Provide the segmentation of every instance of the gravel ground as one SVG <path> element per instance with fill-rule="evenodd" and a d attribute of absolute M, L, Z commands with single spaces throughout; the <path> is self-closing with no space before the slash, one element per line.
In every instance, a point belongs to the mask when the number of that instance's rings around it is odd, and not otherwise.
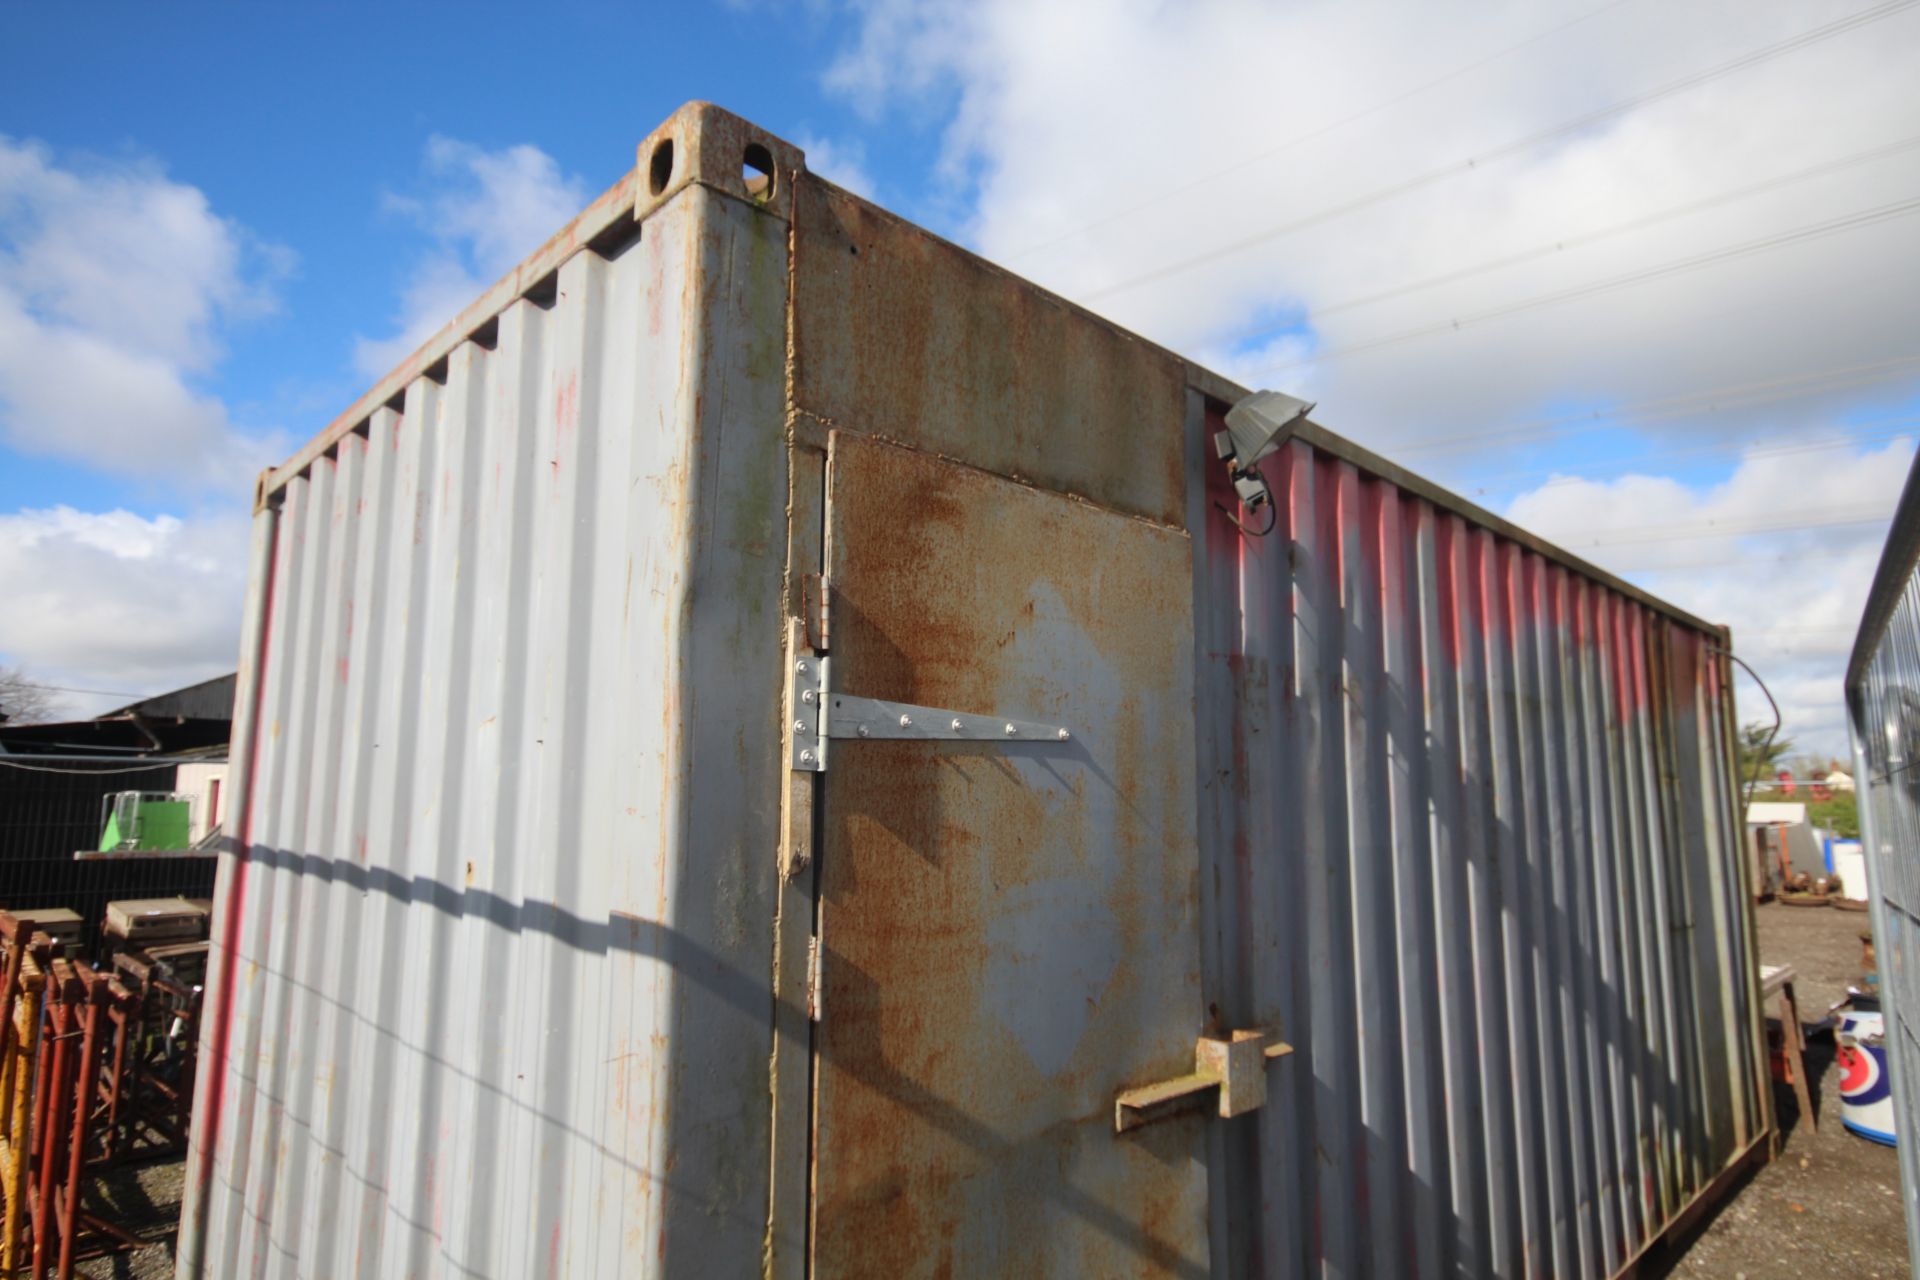
<path fill-rule="evenodd" d="M 75 1274 L 92 1280 L 170 1280 L 174 1273 L 173 1240 L 177 1227 L 184 1182 L 184 1160 L 168 1159 L 118 1171 L 103 1180 L 89 1197 L 85 1206 L 153 1244 L 135 1251 L 90 1259 L 76 1264 Z"/>
<path fill-rule="evenodd" d="M 1910 1275 L 1895 1151 L 1849 1134 L 1841 1125 L 1833 1040 L 1827 1036 L 1809 1043 L 1807 1066 L 1819 1126 L 1817 1133 L 1801 1122 L 1790 1086 L 1775 1085 L 1776 1108 L 1786 1141 L 1779 1157 L 1754 1173 L 1675 1253 L 1649 1261 L 1646 1274 L 1755 1280 L 1807 1280 L 1815 1276 L 1900 1277 Z M 1820 908 L 1792 908 L 1769 902 L 1756 908 L 1761 962 L 1793 965 L 1802 1022 L 1815 1022 L 1862 977 L 1859 933 L 1867 927 L 1868 915 Z"/>

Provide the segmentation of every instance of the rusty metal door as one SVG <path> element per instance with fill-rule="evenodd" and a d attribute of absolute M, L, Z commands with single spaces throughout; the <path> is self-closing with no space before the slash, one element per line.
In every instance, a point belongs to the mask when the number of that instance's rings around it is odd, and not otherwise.
<path fill-rule="evenodd" d="M 1202 1029 L 1194 794 L 1190 548 L 1184 533 L 891 445 L 836 432 L 831 449 L 827 527 L 833 693 L 1067 726 L 1066 741 L 835 741 L 821 794 L 812 1259 L 816 1277 L 1206 1275 L 1205 1115 L 1192 1111 L 1124 1134 L 1115 1133 L 1115 1092 L 1193 1070 L 1196 1034 Z"/>

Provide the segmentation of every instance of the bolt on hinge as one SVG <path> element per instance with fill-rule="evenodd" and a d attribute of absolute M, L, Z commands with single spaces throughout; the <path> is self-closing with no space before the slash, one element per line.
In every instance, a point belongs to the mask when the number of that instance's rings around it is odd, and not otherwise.
<path fill-rule="evenodd" d="M 791 756 L 790 768 L 801 771 L 821 772 L 826 768 L 827 746 L 824 716 L 824 702 L 829 659 L 819 655 L 807 655 L 793 659 L 790 677 L 790 710 L 793 717 L 790 727 Z"/>
<path fill-rule="evenodd" d="M 1115 1133 L 1123 1133 L 1205 1104 L 1210 1094 L 1216 1095 L 1218 1116 L 1228 1118 L 1261 1108 L 1266 1101 L 1266 1065 L 1293 1052 L 1290 1045 L 1271 1039 L 1265 1031 L 1241 1030 L 1224 1037 L 1202 1036 L 1196 1042 L 1193 1073 L 1118 1093 L 1115 1100 Z"/>

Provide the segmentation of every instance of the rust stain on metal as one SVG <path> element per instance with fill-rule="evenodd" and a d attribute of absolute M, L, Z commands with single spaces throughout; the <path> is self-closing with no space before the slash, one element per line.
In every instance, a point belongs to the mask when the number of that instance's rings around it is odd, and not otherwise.
<path fill-rule="evenodd" d="M 821 418 L 1163 523 L 1185 525 L 1185 489 L 1180 432 L 1185 390 L 1184 368 L 1174 357 L 839 189 L 803 176 L 795 212 L 794 323 L 795 404 Z"/>
<path fill-rule="evenodd" d="M 1197 867 L 1191 836 L 1188 547 L 1184 536 L 899 448 L 841 434 L 835 437 L 831 505 L 835 686 L 846 693 L 1074 725 L 1074 749 L 1018 753 L 969 743 L 841 741 L 825 783 L 821 978 L 828 1015 L 821 1025 L 815 1264 L 824 1273 L 977 1275 L 1133 1271 L 1180 1274 L 1205 1263 L 1204 1192 L 1171 1151 L 1197 1155 L 1200 1127 L 1182 1119 L 1138 1147 L 1107 1150 L 1114 1089 L 1187 1064 L 1202 1017 L 1197 968 Z"/>

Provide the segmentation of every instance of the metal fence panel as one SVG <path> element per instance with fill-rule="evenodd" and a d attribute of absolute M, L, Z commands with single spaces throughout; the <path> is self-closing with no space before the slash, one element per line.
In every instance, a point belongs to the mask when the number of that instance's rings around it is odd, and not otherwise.
<path fill-rule="evenodd" d="M 1920 1276 L 1920 1094 L 1920 890 L 1920 727 L 1920 465 L 1917 461 L 1898 505 L 1850 660 L 1846 686 L 1872 920 L 1878 963 L 1910 1255 Z"/>
<path fill-rule="evenodd" d="M 205 899 L 211 895 L 215 873 L 213 860 L 196 858 L 74 860 L 75 851 L 96 848 L 102 835 L 103 798 L 122 791 L 173 791 L 181 766 L 171 761 L 143 769 L 122 764 L 34 763 L 31 756 L 22 756 L 10 767 L 0 767 L 0 909 L 67 908 L 80 915 L 88 948 L 97 942 L 107 903 L 116 900 L 176 896 Z"/>

